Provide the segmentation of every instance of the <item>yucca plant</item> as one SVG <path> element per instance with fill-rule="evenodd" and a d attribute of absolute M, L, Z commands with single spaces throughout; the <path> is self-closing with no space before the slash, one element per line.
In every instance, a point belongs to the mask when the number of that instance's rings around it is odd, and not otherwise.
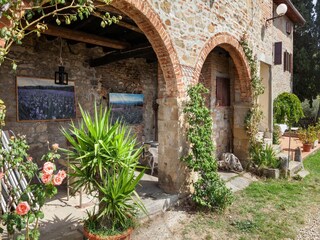
<path fill-rule="evenodd" d="M 73 121 L 68 129 L 62 129 L 62 132 L 72 147 L 65 150 L 70 160 L 71 175 L 74 179 L 74 190 L 76 191 L 84 187 L 89 194 L 96 195 L 99 200 L 98 210 L 90 215 L 87 224 L 90 227 L 105 229 L 109 233 L 115 233 L 124 231 L 129 226 L 138 210 L 146 211 L 135 190 L 144 173 L 144 169 L 138 165 L 141 149 L 137 148 L 136 139 L 130 132 L 127 126 L 119 120 L 111 124 L 110 110 L 99 107 L 95 104 L 93 117 L 87 112 L 80 108 L 82 119 L 77 126 Z M 140 172 L 135 173 L 136 170 L 140 170 Z"/>

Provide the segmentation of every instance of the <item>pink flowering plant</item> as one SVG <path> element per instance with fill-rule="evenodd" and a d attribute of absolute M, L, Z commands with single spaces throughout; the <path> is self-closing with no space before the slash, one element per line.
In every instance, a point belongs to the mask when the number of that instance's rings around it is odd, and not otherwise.
<path fill-rule="evenodd" d="M 0 229 L 1 233 L 5 230 L 1 227 L 5 227 L 10 239 L 21 239 L 32 240 L 39 239 L 40 235 L 39 226 L 39 222 L 44 216 L 42 209 L 47 199 L 51 198 L 57 194 L 57 186 L 60 185 L 66 176 L 66 174 L 64 170 L 57 171 L 54 162 L 61 157 L 58 153 L 59 145 L 55 144 L 48 148 L 48 152 L 41 159 L 44 163 L 42 168 L 38 169 L 38 166 L 27 152 L 29 148 L 24 135 L 10 138 L 6 145 L 0 140 L 0 179 L 2 183 L 2 197 L 0 200 L 0 206 L 3 213 L 0 217 Z M 4 124 L 0 122 L 0 139 L 2 134 L 1 129 Z M 1 111 L 1 101 L 0 104 L 0 115 L 6 113 Z"/>

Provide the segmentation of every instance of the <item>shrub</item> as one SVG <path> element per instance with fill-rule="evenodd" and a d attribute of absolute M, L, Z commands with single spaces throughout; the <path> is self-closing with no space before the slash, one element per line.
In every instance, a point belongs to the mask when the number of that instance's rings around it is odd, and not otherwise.
<path fill-rule="evenodd" d="M 256 145 L 252 152 L 252 160 L 255 165 L 259 168 L 265 168 L 263 167 L 272 168 L 279 168 L 280 164 L 280 162 L 276 155 L 276 154 L 272 146 L 270 145 L 263 146 L 261 143 Z"/>

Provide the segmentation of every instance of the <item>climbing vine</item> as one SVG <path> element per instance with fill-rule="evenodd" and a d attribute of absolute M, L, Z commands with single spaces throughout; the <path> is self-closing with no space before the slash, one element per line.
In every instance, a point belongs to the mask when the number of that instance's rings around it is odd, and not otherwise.
<path fill-rule="evenodd" d="M 263 113 L 260 105 L 258 102 L 258 97 L 263 94 L 265 90 L 260 77 L 258 73 L 257 64 L 254 58 L 252 49 L 250 48 L 245 35 L 241 39 L 240 43 L 248 60 L 251 74 L 251 92 L 252 104 L 245 119 L 245 126 L 247 133 L 249 137 L 249 153 L 251 158 L 253 153 L 254 155 L 254 151 L 260 143 L 256 137 L 259 131 L 259 125 L 263 117 Z"/>
<path fill-rule="evenodd" d="M 199 205 L 212 209 L 222 210 L 232 203 L 233 196 L 230 190 L 226 186 L 224 182 L 217 173 L 217 162 L 214 156 L 215 154 L 215 148 L 213 144 L 212 131 L 213 126 L 212 119 L 210 115 L 210 110 L 206 107 L 203 95 L 209 92 L 201 83 L 189 88 L 188 93 L 189 99 L 184 110 L 188 122 L 187 137 L 191 147 L 191 151 L 183 160 L 187 165 L 189 169 L 193 170 L 199 174 L 199 178 L 194 184 L 195 190 L 191 198 Z"/>

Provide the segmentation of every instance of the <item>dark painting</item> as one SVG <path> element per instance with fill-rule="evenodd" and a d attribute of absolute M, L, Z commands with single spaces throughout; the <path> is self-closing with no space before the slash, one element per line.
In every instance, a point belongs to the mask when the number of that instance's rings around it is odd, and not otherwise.
<path fill-rule="evenodd" d="M 109 100 L 112 111 L 111 112 L 113 121 L 120 119 L 126 123 L 129 124 L 139 124 L 143 122 L 143 105 L 144 95 L 142 94 L 117 93 L 116 93 L 110 93 L 109 96 Z"/>
<path fill-rule="evenodd" d="M 76 117 L 75 104 L 75 98 L 74 85 L 71 81 L 68 86 L 62 85 L 56 85 L 53 80 L 33 78 L 29 77 L 17 77 L 17 89 L 18 119 L 19 121 L 38 120 L 59 120 L 72 119 Z"/>

